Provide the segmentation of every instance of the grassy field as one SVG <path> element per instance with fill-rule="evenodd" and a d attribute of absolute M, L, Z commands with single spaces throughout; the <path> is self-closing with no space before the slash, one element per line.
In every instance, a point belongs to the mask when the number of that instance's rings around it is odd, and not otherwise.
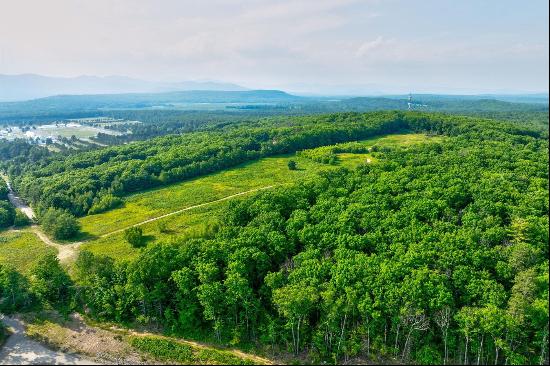
<path fill-rule="evenodd" d="M 332 169 L 334 168 L 290 155 L 262 159 L 220 172 L 159 189 L 143 192 L 127 197 L 123 207 L 104 213 L 80 218 L 84 237 L 96 237 L 80 246 L 97 254 L 108 255 L 118 259 L 129 259 L 137 254 L 138 250 L 134 249 L 124 240 L 122 232 L 103 237 L 100 236 L 125 227 L 184 208 L 213 201 L 242 192 L 273 185 L 295 182 L 323 169 Z M 152 222 L 140 225 L 147 241 L 169 240 L 174 236 L 186 235 L 190 237 L 201 236 L 217 223 L 220 213 L 230 201 L 223 201 L 187 211 Z M 298 170 L 290 171 L 287 166 L 289 159 L 298 163 Z M 248 195 L 243 195 L 232 199 L 242 199 Z"/>
<path fill-rule="evenodd" d="M 155 217 L 183 208 L 216 200 L 241 192 L 268 186 L 293 182 L 302 179 L 307 175 L 325 168 L 312 161 L 289 155 L 289 156 L 270 157 L 247 163 L 240 166 L 166 187 L 142 192 L 126 197 L 124 201 L 124 206 L 101 214 L 86 216 L 80 220 L 83 232 L 93 236 L 101 235 Z M 288 160 L 295 160 L 298 165 L 298 170 L 290 171 L 287 166 Z"/>
<path fill-rule="evenodd" d="M 6 231 L 4 232 L 0 232 L 0 263 L 10 265 L 20 272 L 25 273 L 36 260 L 40 256 L 49 252 L 56 252 L 56 249 L 48 246 L 41 241 L 34 233 L 26 231 Z"/>
<path fill-rule="evenodd" d="M 312 174 L 341 166 L 353 168 L 368 161 L 376 162 L 370 154 L 340 153 L 337 166 L 322 164 L 306 158 L 290 155 L 265 158 L 229 169 L 162 188 L 142 192 L 126 197 L 122 207 L 100 214 L 87 216 L 80 219 L 84 238 L 90 238 L 80 247 L 98 254 L 108 255 L 118 259 L 130 259 L 140 251 L 133 248 L 124 240 L 122 232 L 106 236 L 102 236 L 138 223 L 184 208 L 217 200 L 237 193 L 273 185 L 287 184 L 299 181 Z M 147 241 L 169 240 L 174 236 L 180 237 L 184 235 L 190 237 L 202 236 L 215 226 L 222 211 L 229 201 L 220 202 L 183 212 L 152 222 L 141 225 Z M 361 141 L 367 146 L 405 146 L 434 139 L 420 134 L 407 134 L 405 135 L 392 135 Z M 287 165 L 289 160 L 297 161 L 298 170 L 289 170 Z M 243 199 L 244 195 L 232 199 Z"/>
<path fill-rule="evenodd" d="M 189 238 L 194 237 L 201 237 L 218 223 L 218 219 L 228 202 L 228 200 L 217 204 L 199 208 L 175 215 L 167 217 L 157 221 L 141 225 L 142 230 L 147 242 L 171 240 L 175 236 L 180 237 L 184 235 Z M 80 246 L 80 250 L 88 250 L 96 254 L 107 255 L 120 260 L 130 259 L 138 254 L 139 250 L 132 247 L 124 240 L 123 232 L 120 232 L 115 234 L 89 241 Z"/>

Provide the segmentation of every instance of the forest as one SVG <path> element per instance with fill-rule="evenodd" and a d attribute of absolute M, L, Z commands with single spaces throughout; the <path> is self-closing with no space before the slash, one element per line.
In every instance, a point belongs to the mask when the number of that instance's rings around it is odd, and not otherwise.
<path fill-rule="evenodd" d="M 30 281 L 0 267 L 0 293 L 4 310 L 46 303 L 59 308 L 83 311 L 96 320 L 161 327 L 167 335 L 205 339 L 237 346 L 248 345 L 271 352 L 287 352 L 314 362 L 351 362 L 364 359 L 427 364 L 548 364 L 548 213 L 548 127 L 541 124 L 417 112 L 376 112 L 372 113 L 343 113 L 304 117 L 275 117 L 230 124 L 216 129 L 192 132 L 60 157 L 49 154 L 25 163 L 4 162 L 17 188 L 39 211 L 66 210 L 77 216 L 110 209 L 110 202 L 131 192 L 221 170 L 251 159 L 291 152 L 329 164 L 336 151 L 365 151 L 354 141 L 389 133 L 419 132 L 448 137 L 408 147 L 390 147 L 369 150 L 378 162 L 351 169 L 330 170 L 293 185 L 275 188 L 229 204 L 219 225 L 199 238 L 173 236 L 170 240 L 146 244 L 135 259 L 123 261 L 81 250 L 68 277 L 54 256 L 44 257 L 31 271 Z"/>
<path fill-rule="evenodd" d="M 235 115 L 245 118 L 261 116 L 322 114 L 338 112 L 363 112 L 387 110 L 408 110 L 408 95 L 401 95 L 378 97 L 307 97 L 294 95 L 278 90 L 252 90 L 248 91 L 189 91 L 162 93 L 142 93 L 91 95 L 60 95 L 18 102 L 0 102 L 0 125 L 26 125 L 77 118 L 118 116 L 131 114 L 141 116 L 142 112 L 146 121 L 150 115 L 168 116 L 160 120 L 164 123 L 176 114 L 180 114 L 185 120 L 185 114 L 190 113 L 202 119 L 214 116 L 224 119 L 228 116 Z M 548 95 L 521 96 L 499 95 L 476 96 L 419 94 L 413 97 L 414 109 L 419 111 L 470 114 L 482 112 L 504 113 L 511 112 L 548 112 Z"/>
<path fill-rule="evenodd" d="M 272 117 L 238 123 L 230 123 L 201 131 L 159 137 L 150 140 L 68 155 L 60 154 L 13 163 L 4 163 L 16 189 L 40 212 L 50 207 L 67 210 L 77 217 L 97 210 L 93 206 L 102 205 L 105 197 L 120 197 L 132 192 L 175 182 L 220 170 L 261 157 L 285 153 L 342 142 L 355 141 L 373 136 L 409 130 L 414 131 L 427 130 L 431 133 L 459 134 L 464 128 L 474 128 L 478 120 L 474 118 L 460 117 L 412 112 L 375 112 L 366 114 L 350 113 L 296 117 Z M 511 129 L 523 134 L 538 136 L 548 133 L 540 124 L 526 127 L 486 120 L 485 125 L 501 125 L 502 130 Z"/>
<path fill-rule="evenodd" d="M 315 117 L 274 118 L 239 124 L 230 124 L 220 129 L 159 137 L 155 139 L 67 156 L 59 155 L 33 162 L 10 165 L 7 170 L 12 178 L 14 187 L 40 211 L 50 207 L 69 210 L 73 215 L 80 216 L 86 214 L 107 195 L 121 196 L 135 191 L 175 182 L 216 171 L 265 156 L 291 152 L 301 149 L 400 131 L 405 127 L 399 114 L 386 112 L 364 115 L 346 114 Z"/>

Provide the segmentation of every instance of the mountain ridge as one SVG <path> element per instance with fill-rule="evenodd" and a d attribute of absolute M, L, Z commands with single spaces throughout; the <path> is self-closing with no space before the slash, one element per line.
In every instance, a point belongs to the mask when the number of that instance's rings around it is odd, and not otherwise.
<path fill-rule="evenodd" d="M 98 76 L 82 75 L 74 77 L 55 77 L 29 73 L 13 75 L 0 74 L 0 101 L 7 102 L 29 100 L 58 95 L 120 94 L 133 93 L 155 93 L 181 91 L 196 90 L 229 91 L 245 91 L 250 89 L 233 83 L 214 81 L 184 81 L 172 82 L 150 81 L 118 75 L 104 76 Z"/>

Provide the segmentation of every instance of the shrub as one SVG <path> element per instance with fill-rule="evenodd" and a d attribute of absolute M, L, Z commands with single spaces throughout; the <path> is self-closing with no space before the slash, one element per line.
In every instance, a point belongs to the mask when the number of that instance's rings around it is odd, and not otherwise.
<path fill-rule="evenodd" d="M 131 245 L 136 248 L 138 247 L 142 247 L 145 243 L 142 230 L 141 227 L 131 227 L 125 230 L 124 233 L 125 240 Z"/>
<path fill-rule="evenodd" d="M 31 224 L 31 220 L 19 209 L 16 209 L 14 222 L 14 226 L 17 227 L 21 227 L 26 226 Z"/>
<path fill-rule="evenodd" d="M 254 364 L 253 362 L 239 357 L 228 352 L 214 349 L 205 349 L 194 348 L 188 345 L 183 344 L 173 340 L 156 337 L 130 337 L 130 344 L 140 351 L 151 355 L 159 360 L 166 361 L 174 361 L 183 363 L 204 364 L 248 365 Z"/>
<path fill-rule="evenodd" d="M 0 312 L 9 313 L 15 311 L 20 311 L 31 304 L 32 298 L 28 290 L 29 285 L 27 279 L 10 266 L 0 264 Z"/>
<path fill-rule="evenodd" d="M 0 201 L 0 228 L 4 228 L 13 225 L 15 217 L 15 211 L 12 205 L 8 202 L 4 201 Z"/>
<path fill-rule="evenodd" d="M 7 200 L 8 195 L 9 191 L 7 187 L 7 186 L 4 181 L 0 179 L 0 200 Z"/>
<path fill-rule="evenodd" d="M 296 170 L 297 168 L 297 163 L 293 160 L 289 160 L 288 162 L 288 166 L 289 170 Z"/>
<path fill-rule="evenodd" d="M 132 337 L 130 341 L 131 345 L 139 350 L 150 354 L 154 357 L 158 359 L 167 361 L 168 360 L 178 361 L 183 363 L 192 361 L 194 357 L 193 356 L 192 347 L 161 338 L 151 337 Z"/>
<path fill-rule="evenodd" d="M 33 294 L 43 301 L 55 304 L 67 304 L 71 297 L 71 292 L 72 282 L 69 276 L 62 268 L 56 255 L 52 253 L 48 253 L 39 258 L 29 271 L 31 285 L 30 287 Z"/>
<path fill-rule="evenodd" d="M 157 227 L 159 231 L 159 232 L 164 233 L 169 233 L 170 231 L 167 226 L 166 222 L 161 220 L 160 220 L 158 221 L 157 222 Z"/>
<path fill-rule="evenodd" d="M 49 208 L 42 217 L 41 222 L 45 232 L 57 239 L 63 240 L 71 238 L 77 235 L 80 229 L 80 225 L 74 216 L 67 212 L 59 209 Z"/>
<path fill-rule="evenodd" d="M 123 203 L 122 199 L 111 194 L 107 194 L 98 199 L 95 199 L 93 204 L 89 210 L 87 214 L 95 214 L 100 213 L 119 206 Z"/>

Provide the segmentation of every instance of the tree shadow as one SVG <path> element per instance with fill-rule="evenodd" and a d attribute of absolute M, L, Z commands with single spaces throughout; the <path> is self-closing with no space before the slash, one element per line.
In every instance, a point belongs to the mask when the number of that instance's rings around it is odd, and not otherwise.
<path fill-rule="evenodd" d="M 143 240 L 144 246 L 145 246 L 154 241 L 157 238 L 153 235 L 143 235 Z"/>

